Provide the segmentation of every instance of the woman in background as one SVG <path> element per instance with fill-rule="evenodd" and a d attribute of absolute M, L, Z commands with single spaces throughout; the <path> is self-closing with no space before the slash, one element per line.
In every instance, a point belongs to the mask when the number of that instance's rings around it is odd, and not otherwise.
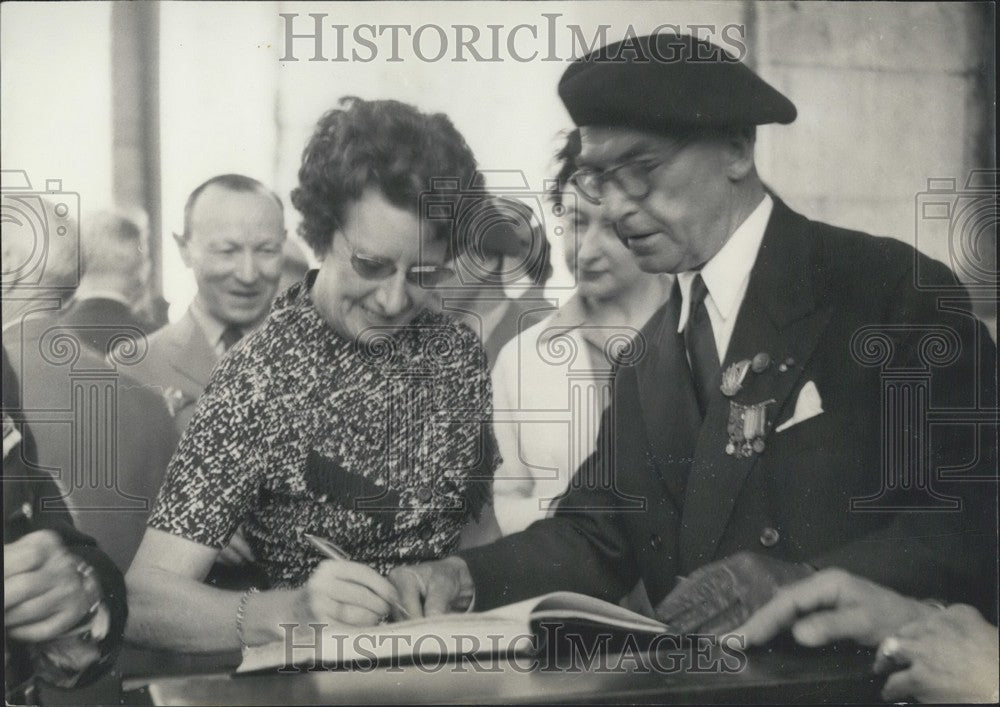
<path fill-rule="evenodd" d="M 618 239 L 613 225 L 603 218 L 600 206 L 585 199 L 570 182 L 580 150 L 580 131 L 573 130 L 557 157 L 560 167 L 551 197 L 563 214 L 561 224 L 567 266 L 576 277 L 577 291 L 560 309 L 503 347 L 493 370 L 495 421 L 494 427 L 503 462 L 494 479 L 494 506 L 499 526 L 505 535 L 524 529 L 534 521 L 554 513 L 556 500 L 566 492 L 573 475 L 594 452 L 600 420 L 609 400 L 613 365 L 618 356 L 630 357 L 640 352 L 633 337 L 668 297 L 673 281 L 669 276 L 641 272 L 627 247 Z"/>
<path fill-rule="evenodd" d="M 470 149 L 444 114 L 425 115 L 400 102 L 344 99 L 341 107 L 322 116 L 305 150 L 292 202 L 304 216 L 299 231 L 321 264 L 276 300 L 267 319 L 219 364 L 173 459 L 143 541 L 127 577 L 133 613 L 129 638 L 146 645 L 181 651 L 220 651 L 283 639 L 279 624 L 377 624 L 399 608 L 396 591 L 383 575 L 392 567 L 447 556 L 459 547 L 463 533 L 481 518 L 488 523 L 489 482 L 498 459 L 490 426 L 491 394 L 486 357 L 474 332 L 431 310 L 431 287 L 453 275 L 448 265 L 462 247 L 448 221 L 428 219 L 419 206 L 429 194 L 439 203 L 462 198 L 449 184 L 470 185 L 477 167 Z M 226 592 L 201 583 L 216 557 L 240 523 L 249 546 L 270 579 L 269 591 Z M 307 536 L 316 536 L 338 545 L 341 559 L 326 559 Z"/>

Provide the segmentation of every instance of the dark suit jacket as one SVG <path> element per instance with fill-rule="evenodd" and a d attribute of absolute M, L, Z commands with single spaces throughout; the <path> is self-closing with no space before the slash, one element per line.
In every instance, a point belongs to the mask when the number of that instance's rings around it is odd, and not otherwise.
<path fill-rule="evenodd" d="M 59 323 L 75 328 L 84 343 L 102 356 L 106 354 L 110 345 L 117 334 L 124 333 L 146 336 L 149 332 L 149 325 L 122 303 L 112 299 L 96 297 L 70 301 L 68 307 L 58 315 Z"/>
<path fill-rule="evenodd" d="M 78 528 L 93 536 L 121 569 L 126 571 L 144 533 L 147 518 L 161 486 L 168 463 L 179 438 L 161 395 L 142 387 L 127 375 L 131 368 L 127 356 L 118 364 L 84 346 L 70 347 L 63 337 L 70 326 L 58 316 L 20 322 L 4 332 L 3 346 L 20 381 L 22 413 L 32 428 L 36 451 L 26 451 L 28 461 L 52 472 L 63 486 L 57 496 L 73 510 Z"/>
<path fill-rule="evenodd" d="M 4 544 L 16 541 L 26 531 L 49 529 L 59 534 L 66 548 L 93 567 L 111 617 L 109 632 L 102 644 L 102 658 L 86 671 L 78 684 L 83 685 L 93 681 L 110 668 L 122 644 L 127 611 L 125 584 L 122 574 L 109 557 L 97 547 L 93 539 L 77 531 L 58 487 L 49 476 L 34 465 L 34 440 L 24 420 L 18 394 L 19 387 L 15 373 L 4 351 L 2 358 L 3 412 L 17 422 L 22 438 L 22 442 L 12 449 L 3 464 Z M 15 685 L 30 674 L 26 647 L 15 641 L 8 642 L 5 635 L 5 653 L 8 648 L 12 651 L 11 671 L 24 675 L 5 674 L 5 685 Z M 12 520 L 26 504 L 31 510 L 31 527 L 22 529 L 22 522 Z"/>
<path fill-rule="evenodd" d="M 765 351 L 775 362 L 761 374 L 749 373 L 735 400 L 750 405 L 770 400 L 764 452 L 744 458 L 726 454 L 730 401 L 717 389 L 702 424 L 698 419 L 681 337 L 676 334 L 678 302 L 669 302 L 644 330 L 648 348 L 644 359 L 617 372 L 613 404 L 604 418 L 596 455 L 577 474 L 556 515 L 494 544 L 462 553 L 476 581 L 478 607 L 487 608 L 560 588 L 616 600 L 637 578 L 643 578 L 654 606 L 692 569 L 742 550 L 823 566 L 838 566 L 911 595 L 972 603 L 996 614 L 996 446 L 987 423 L 978 429 L 969 421 L 996 404 L 995 346 L 967 308 L 967 297 L 944 266 L 924 258 L 904 244 L 810 221 L 776 201 L 722 367 Z M 912 470 L 921 456 L 931 473 L 930 492 L 889 475 L 897 488 L 880 499 L 883 463 Z M 791 417 L 799 394 L 808 381 L 817 386 L 824 412 L 778 433 L 773 429 Z M 915 380 L 911 401 L 942 416 L 930 431 L 917 429 L 927 417 L 900 409 L 896 395 Z M 950 303 L 914 287 L 917 259 L 921 273 L 929 273 L 950 291 Z M 786 372 L 774 364 L 789 361 Z"/>
<path fill-rule="evenodd" d="M 149 349 L 145 357 L 131 370 L 130 375 L 156 393 L 164 398 L 173 417 L 178 434 L 183 433 L 192 417 L 198 401 L 209 381 L 213 370 L 219 358 L 189 310 L 181 319 L 158 330 L 149 337 Z"/>

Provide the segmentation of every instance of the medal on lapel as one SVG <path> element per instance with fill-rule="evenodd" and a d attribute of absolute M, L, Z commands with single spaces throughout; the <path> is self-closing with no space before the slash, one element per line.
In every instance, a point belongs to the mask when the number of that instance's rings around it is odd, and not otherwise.
<path fill-rule="evenodd" d="M 765 446 L 764 437 L 768 429 L 767 416 L 767 406 L 777 401 L 772 399 L 754 404 L 747 404 L 731 399 L 727 428 L 728 440 L 725 450 L 728 455 L 747 458 L 755 454 L 763 453 Z M 741 391 L 748 372 L 752 371 L 757 376 L 768 369 L 771 363 L 771 356 L 765 352 L 759 352 L 751 359 L 743 359 L 735 362 L 726 368 L 722 375 L 721 390 L 726 397 L 733 398 Z"/>
<path fill-rule="evenodd" d="M 732 397 L 738 393 L 742 388 L 743 381 L 751 367 L 751 360 L 744 359 L 733 363 L 723 372 L 720 388 L 723 394 L 727 397 Z"/>
<path fill-rule="evenodd" d="M 750 457 L 754 453 L 760 454 L 765 450 L 764 436 L 767 430 L 767 420 L 766 409 L 768 405 L 777 402 L 773 399 L 758 403 L 746 405 L 730 400 L 730 406 L 728 426 L 729 441 L 725 450 L 727 454 L 736 457 Z"/>

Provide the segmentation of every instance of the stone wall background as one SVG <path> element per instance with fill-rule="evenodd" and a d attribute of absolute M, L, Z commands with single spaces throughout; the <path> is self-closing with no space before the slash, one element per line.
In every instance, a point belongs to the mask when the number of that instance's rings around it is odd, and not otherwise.
<path fill-rule="evenodd" d="M 486 168 L 522 172 L 531 190 L 541 190 L 562 130 L 571 126 L 554 90 L 566 62 L 428 63 L 280 62 L 283 38 L 279 13 L 327 12 L 330 23 L 489 24 L 546 23 L 542 13 L 558 14 L 560 26 L 579 24 L 588 38 L 604 23 L 609 38 L 619 38 L 629 24 L 641 33 L 662 24 L 744 25 L 749 64 L 797 103 L 800 118 L 790 126 L 765 126 L 759 131 L 758 164 L 763 177 L 791 206 L 816 219 L 901 239 L 948 263 L 970 284 L 995 271 L 996 176 L 981 189 L 966 188 L 970 173 L 995 169 L 995 12 L 991 3 L 903 2 L 737 2 L 368 3 L 178 3 L 158 5 L 153 18 L 146 4 L 2 3 L 3 169 L 25 169 L 35 182 L 61 177 L 64 189 L 79 193 L 83 210 L 113 203 L 152 214 L 151 233 L 163 246 L 158 265 L 173 317 L 184 311 L 194 288 L 168 236 L 180 227 L 184 199 L 194 185 L 214 174 L 238 170 L 273 185 L 285 197 L 293 186 L 301 150 L 318 116 L 341 96 L 393 97 L 450 114 Z M 160 51 L 153 59 L 133 37 L 137 26 L 158 33 Z M 928 219 L 926 201 L 949 204 L 946 218 Z M 979 313 L 995 322 L 995 304 L 982 298 Z M 572 52 L 568 32 L 557 37 L 560 54 Z M 287 209 L 288 230 L 294 234 L 298 214 Z M 565 284 L 569 276 L 558 260 L 556 282 Z M 490 182 L 500 189 L 508 177 L 497 175 Z M 929 179 L 939 190 L 927 197 Z M 128 14 L 146 12 L 138 22 Z"/>

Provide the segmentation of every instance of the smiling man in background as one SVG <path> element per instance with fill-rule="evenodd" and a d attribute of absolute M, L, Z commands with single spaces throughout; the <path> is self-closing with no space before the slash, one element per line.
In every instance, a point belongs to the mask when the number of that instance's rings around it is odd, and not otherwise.
<path fill-rule="evenodd" d="M 285 234 L 282 203 L 277 195 L 256 180 L 242 175 L 228 174 L 211 178 L 192 191 L 185 206 L 184 232 L 175 238 L 185 265 L 192 269 L 199 290 L 190 307 L 180 320 L 165 327 L 150 337 L 148 354 L 135 374 L 144 384 L 159 389 L 165 397 L 179 432 L 183 432 L 216 364 L 226 351 L 264 318 L 277 291 L 282 269 Z"/>

